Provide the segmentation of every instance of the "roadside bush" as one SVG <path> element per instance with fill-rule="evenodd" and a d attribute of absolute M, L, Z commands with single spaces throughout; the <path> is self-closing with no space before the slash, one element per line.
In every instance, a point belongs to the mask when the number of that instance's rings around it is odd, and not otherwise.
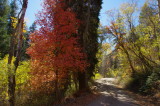
<path fill-rule="evenodd" d="M 154 70 L 154 71 L 146 73 L 140 72 L 139 73 L 137 72 L 134 77 L 128 77 L 125 79 L 123 79 L 123 80 L 125 87 L 126 88 L 132 91 L 142 93 L 140 94 L 149 95 L 153 95 L 159 92 L 160 88 L 160 71 L 156 69 L 157 71 Z"/>
<path fill-rule="evenodd" d="M 94 78 L 92 79 L 98 80 L 96 79 L 101 79 L 103 77 L 100 73 L 96 73 Z"/>
<path fill-rule="evenodd" d="M 140 88 L 140 92 L 147 94 L 151 94 L 151 95 L 159 92 L 160 88 L 160 74 L 157 70 L 157 72 L 153 72 L 152 74 L 148 76 L 144 85 Z"/>

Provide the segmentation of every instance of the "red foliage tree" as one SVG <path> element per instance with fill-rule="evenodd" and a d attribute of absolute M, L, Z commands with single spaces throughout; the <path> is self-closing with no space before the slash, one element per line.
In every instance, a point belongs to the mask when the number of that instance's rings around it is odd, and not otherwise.
<path fill-rule="evenodd" d="M 78 27 L 78 23 L 79 23 L 74 13 L 71 8 L 68 8 L 65 4 L 64 0 L 45 0 L 44 3 L 43 10 L 38 14 L 38 18 L 37 23 L 40 27 L 39 30 L 30 35 L 31 45 L 28 49 L 27 52 L 31 57 L 32 67 L 32 72 L 33 77 L 31 81 L 34 88 L 43 88 L 44 85 L 45 89 L 48 88 L 57 92 L 58 88 L 62 87 L 62 88 L 66 87 L 64 85 L 69 77 L 74 73 L 72 72 L 83 71 L 87 65 L 85 58 L 85 56 L 80 47 L 77 41 L 78 41 L 78 37 L 76 36 Z"/>

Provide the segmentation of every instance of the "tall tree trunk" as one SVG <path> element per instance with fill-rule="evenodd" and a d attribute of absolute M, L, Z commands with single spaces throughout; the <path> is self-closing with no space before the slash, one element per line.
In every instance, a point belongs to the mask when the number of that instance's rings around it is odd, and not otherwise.
<path fill-rule="evenodd" d="M 56 76 L 55 83 L 55 100 L 58 101 L 59 101 L 59 94 L 58 83 L 59 79 L 58 74 L 58 70 L 56 68 L 55 74 L 56 74 L 55 78 Z"/>
<path fill-rule="evenodd" d="M 11 64 L 12 62 L 12 58 L 14 55 L 14 50 L 15 38 L 13 35 L 11 38 L 10 47 L 8 61 L 8 88 L 9 102 L 10 106 L 14 106 L 14 102 L 15 96 L 14 96 L 15 94 L 14 90 L 15 91 L 14 83 L 13 85 L 14 73 L 13 74 Z"/>
<path fill-rule="evenodd" d="M 79 72 L 78 75 L 79 89 L 80 91 L 84 91 L 88 90 L 88 83 L 87 85 L 88 82 L 86 80 L 86 73 L 84 72 Z"/>
<path fill-rule="evenodd" d="M 123 43 L 121 46 L 123 50 L 127 56 L 128 61 L 131 69 L 132 71 L 132 76 L 134 76 L 135 72 L 135 70 L 132 63 L 130 56 L 127 50 L 124 46 Z"/>
<path fill-rule="evenodd" d="M 18 21 L 17 25 L 13 34 L 11 38 L 10 48 L 9 52 L 8 65 L 9 66 L 8 71 L 9 75 L 8 76 L 8 88 L 9 102 L 9 106 L 15 106 L 15 93 L 16 81 L 15 79 L 16 75 L 16 71 L 18 67 L 20 59 L 21 55 L 20 57 L 20 51 L 21 53 L 23 38 L 22 40 L 23 34 L 23 29 L 24 19 L 28 3 L 28 0 L 23 0 L 22 8 L 20 12 L 19 13 L 20 17 L 17 18 L 19 18 Z M 15 42 L 18 41 L 17 49 L 16 54 L 16 59 L 14 63 L 14 67 L 13 69 L 11 68 L 12 58 L 14 55 L 15 48 L 14 48 L 15 46 Z M 16 39 L 17 37 L 17 41 Z"/>
<path fill-rule="evenodd" d="M 85 24 L 86 24 L 85 27 L 83 34 L 83 39 L 82 37 L 83 41 L 83 51 L 86 53 L 88 51 L 86 50 L 88 46 L 87 44 L 89 37 L 88 39 L 89 33 L 89 29 L 90 17 L 91 13 L 90 10 L 91 0 L 89 0 L 88 3 L 87 14 L 87 18 Z M 79 86 L 79 90 L 87 90 L 88 88 L 88 82 L 86 77 L 87 75 L 86 74 L 88 73 L 84 72 L 79 72 L 78 75 Z"/>

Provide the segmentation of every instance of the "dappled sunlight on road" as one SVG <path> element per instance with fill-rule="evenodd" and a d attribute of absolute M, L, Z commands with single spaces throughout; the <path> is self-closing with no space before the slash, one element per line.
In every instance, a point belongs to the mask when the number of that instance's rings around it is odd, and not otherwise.
<path fill-rule="evenodd" d="M 133 99 L 124 91 L 122 90 L 124 89 L 119 88 L 115 85 L 115 81 L 117 81 L 113 78 L 103 78 L 101 79 L 96 81 L 96 82 L 98 89 L 98 90 L 101 94 L 100 98 L 96 101 L 95 101 L 87 106 L 139 106 L 139 105 L 135 103 L 134 99 Z"/>

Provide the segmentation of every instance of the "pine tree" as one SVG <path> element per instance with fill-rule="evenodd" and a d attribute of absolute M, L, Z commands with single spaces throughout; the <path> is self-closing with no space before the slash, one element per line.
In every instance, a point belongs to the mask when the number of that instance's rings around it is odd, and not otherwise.
<path fill-rule="evenodd" d="M 29 56 L 26 52 L 27 48 L 29 48 L 30 44 L 29 46 L 30 39 L 29 41 L 29 35 L 35 32 L 33 31 L 36 31 L 36 27 L 37 29 L 36 24 L 34 21 L 33 24 L 29 27 L 29 31 L 28 29 L 24 34 L 23 44 L 22 53 L 21 60 L 26 60 L 30 58 Z M 27 29 L 27 28 L 26 27 L 26 29 Z"/>
<path fill-rule="evenodd" d="M 7 53 L 8 47 L 8 38 L 7 31 L 8 17 L 9 9 L 8 0 L 0 0 L 0 57 L 4 57 Z"/>
<path fill-rule="evenodd" d="M 98 61 L 96 57 L 96 54 L 98 50 L 98 30 L 97 32 L 99 25 L 99 15 L 101 7 L 102 1 L 102 0 L 67 0 L 66 1 L 69 5 L 75 12 L 77 16 L 77 17 L 80 21 L 80 27 L 79 27 L 77 36 L 81 37 L 80 38 L 79 42 L 81 43 L 81 47 L 82 47 L 84 52 L 86 53 L 87 57 L 87 61 L 90 65 L 91 66 L 87 67 L 85 72 L 79 72 L 78 75 L 79 85 L 79 89 L 88 89 L 88 80 L 90 80 L 93 75 L 94 77 L 94 73 L 95 65 L 96 65 Z"/>
<path fill-rule="evenodd" d="M 34 21 L 33 23 L 29 28 L 29 32 L 30 34 L 34 32 L 35 31 L 37 27 L 36 28 L 36 23 Z"/>

